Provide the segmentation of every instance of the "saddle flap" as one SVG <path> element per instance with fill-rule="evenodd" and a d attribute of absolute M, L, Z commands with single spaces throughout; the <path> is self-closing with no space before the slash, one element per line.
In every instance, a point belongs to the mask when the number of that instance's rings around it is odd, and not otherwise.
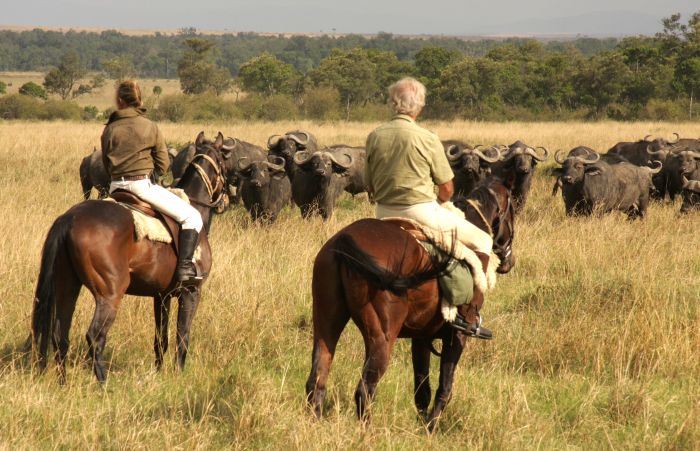
<path fill-rule="evenodd" d="M 179 223 L 169 216 L 161 213 L 156 210 L 148 203 L 129 191 L 118 189 L 110 193 L 110 197 L 124 206 L 135 210 L 146 215 L 157 219 L 164 223 L 172 238 L 172 244 L 177 255 L 179 252 L 179 239 L 180 227 Z"/>

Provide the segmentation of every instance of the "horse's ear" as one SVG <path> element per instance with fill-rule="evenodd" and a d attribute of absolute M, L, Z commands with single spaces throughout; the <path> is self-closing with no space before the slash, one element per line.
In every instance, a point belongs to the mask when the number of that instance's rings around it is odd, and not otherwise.
<path fill-rule="evenodd" d="M 219 150 L 223 147 L 224 141 L 224 137 L 222 133 L 220 132 L 219 132 L 214 143 L 214 147 L 218 150 Z"/>
<path fill-rule="evenodd" d="M 198 147 L 204 142 L 205 138 L 205 136 L 204 131 L 201 131 L 197 136 L 195 141 L 195 145 Z"/>

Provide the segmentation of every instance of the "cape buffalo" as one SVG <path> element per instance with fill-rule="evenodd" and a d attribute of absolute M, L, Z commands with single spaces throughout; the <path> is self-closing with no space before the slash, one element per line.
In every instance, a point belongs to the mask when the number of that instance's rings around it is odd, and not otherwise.
<path fill-rule="evenodd" d="M 679 142 L 680 138 L 678 134 L 674 133 L 676 139 L 671 141 L 662 138 L 650 139 L 651 134 L 638 141 L 634 142 L 620 142 L 616 144 L 608 150 L 607 154 L 612 155 L 617 155 L 638 166 L 644 166 L 653 167 L 653 163 L 650 160 L 650 154 L 654 156 L 653 160 L 660 161 L 663 165 L 661 172 L 653 176 L 652 180 L 654 188 L 652 191 L 652 198 L 664 199 L 666 192 L 667 179 L 666 162 L 666 156 L 671 147 Z"/>
<path fill-rule="evenodd" d="M 507 151 L 501 156 L 501 161 L 494 163 L 491 169 L 493 175 L 505 180 L 514 178 L 514 182 L 512 192 L 513 198 L 513 202 L 516 212 L 522 210 L 527 199 L 531 187 L 533 174 L 538 162 L 545 161 L 549 155 L 549 151 L 544 147 L 533 148 L 518 140 L 509 146 Z M 543 155 L 537 153 L 536 149 L 542 149 Z"/>
<path fill-rule="evenodd" d="M 79 167 L 80 180 L 85 200 L 90 198 L 92 188 L 95 188 L 100 199 L 107 197 L 111 180 L 105 169 L 101 149 L 94 148 L 91 154 L 83 158 Z M 176 149 L 169 148 L 168 151 L 172 164 L 173 159 L 177 153 Z"/>
<path fill-rule="evenodd" d="M 454 173 L 454 197 L 465 197 L 481 182 L 491 174 L 491 165 L 499 160 L 501 156 L 500 150 L 494 146 L 486 151 L 491 151 L 496 156 L 490 156 L 480 150 L 481 144 L 473 147 L 466 143 L 456 140 L 447 140 L 442 142 L 446 156 Z"/>
<path fill-rule="evenodd" d="M 697 170 L 689 175 L 690 179 L 685 176 L 682 176 L 683 186 L 683 200 L 680 212 L 684 214 L 696 209 L 700 209 L 700 170 Z"/>
<path fill-rule="evenodd" d="M 267 160 L 249 160 L 246 156 L 237 161 L 238 173 L 242 181 L 241 190 L 241 196 L 245 207 L 253 220 L 269 224 L 274 222 L 282 208 L 291 202 L 291 184 L 285 173 L 285 162 L 283 158 L 271 155 Z"/>
<path fill-rule="evenodd" d="M 584 146 L 579 146 L 570 150 L 566 158 L 571 157 L 583 157 L 586 159 L 595 155 L 596 151 L 588 147 Z M 556 195 L 558 190 L 563 187 L 562 176 L 563 170 L 560 166 L 559 168 L 554 168 L 553 174 L 557 176 L 552 190 L 552 196 Z M 561 151 L 558 151 L 557 154 L 558 155 Z"/>
<path fill-rule="evenodd" d="M 675 200 L 676 195 L 682 194 L 683 186 L 682 176 L 691 174 L 700 167 L 700 140 L 690 139 L 681 139 L 673 146 L 656 151 L 648 150 L 649 158 L 659 159 L 664 161 L 664 179 L 663 194 L 668 193 L 671 200 Z"/>
<path fill-rule="evenodd" d="M 597 152 L 586 157 L 578 156 L 572 156 L 561 158 L 558 151 L 554 158 L 562 167 L 562 194 L 564 201 L 567 215 L 605 213 L 615 210 L 624 211 L 630 219 L 644 217 L 648 205 L 651 185 L 651 176 L 661 170 L 662 163 L 657 162 L 657 168 L 642 167 L 634 165 L 616 155 L 607 155 L 602 157 Z"/>
<path fill-rule="evenodd" d="M 292 196 L 295 204 L 299 206 L 303 217 L 308 218 L 314 213 L 318 213 L 326 220 L 331 217 L 336 200 L 344 190 L 352 188 L 359 193 L 365 190 L 362 181 L 365 163 L 365 150 L 360 148 L 343 147 L 341 148 L 331 148 L 315 151 L 297 151 L 293 157 L 295 168 L 295 175 L 292 181 Z"/>
<path fill-rule="evenodd" d="M 293 158 L 297 151 L 308 151 L 313 153 L 318 150 L 318 144 L 316 139 L 311 133 L 301 130 L 287 132 L 283 135 L 273 135 L 268 140 L 268 154 L 284 158 L 286 173 L 290 180 L 293 180 L 296 169 Z"/>

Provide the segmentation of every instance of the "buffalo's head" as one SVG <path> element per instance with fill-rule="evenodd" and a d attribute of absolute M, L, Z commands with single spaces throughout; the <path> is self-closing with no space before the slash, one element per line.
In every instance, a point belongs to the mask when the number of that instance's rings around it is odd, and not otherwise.
<path fill-rule="evenodd" d="M 269 185 L 272 179 L 280 179 L 286 176 L 285 171 L 285 163 L 283 158 L 276 156 L 269 156 L 267 161 L 250 161 L 247 157 L 241 158 L 238 162 L 238 172 L 243 179 L 252 187 L 258 189 L 266 187 Z"/>
<path fill-rule="evenodd" d="M 688 175 L 694 172 L 700 166 L 698 162 L 700 159 L 700 152 L 688 150 L 673 151 L 669 157 L 676 160 L 676 165 L 681 175 Z"/>
<path fill-rule="evenodd" d="M 293 132 L 289 132 L 283 135 L 273 135 L 268 140 L 268 147 L 270 154 L 279 156 L 288 161 L 291 160 L 296 152 L 302 150 L 307 149 L 313 137 L 308 132 L 302 131 L 295 131 Z"/>
<path fill-rule="evenodd" d="M 567 156 L 565 159 L 561 153 L 563 151 L 558 151 L 555 155 L 555 161 L 562 166 L 560 179 L 563 184 L 572 185 L 581 182 L 585 175 L 597 175 L 601 173 L 601 168 L 593 164 L 600 160 L 600 155 L 594 151 L 590 154 L 586 156 Z"/>
<path fill-rule="evenodd" d="M 451 144 L 445 150 L 446 156 L 452 168 L 457 171 L 461 171 L 466 174 L 476 177 L 480 176 L 481 174 L 490 175 L 490 164 L 500 161 L 501 155 L 500 149 L 496 147 L 492 147 L 483 152 L 478 148 L 482 145 L 478 145 L 472 148 L 455 144 Z"/>
<path fill-rule="evenodd" d="M 683 200 L 680 212 L 683 213 L 687 213 L 694 209 L 700 208 L 700 180 L 688 180 L 685 174 L 682 178 L 683 184 Z"/>
<path fill-rule="evenodd" d="M 303 170 L 312 174 L 320 178 L 327 178 L 335 174 L 341 176 L 345 176 L 349 175 L 349 170 L 355 162 L 351 154 L 339 152 L 331 152 L 326 150 L 314 151 L 316 152 L 304 151 L 299 151 L 294 156 L 294 163 Z"/>
<path fill-rule="evenodd" d="M 549 155 L 549 151 L 544 147 L 533 148 L 520 141 L 517 141 L 508 147 L 508 151 L 502 156 L 503 160 L 508 162 L 513 168 L 516 174 L 524 175 L 533 172 L 537 163 L 546 160 Z M 536 149 L 540 149 L 543 151 L 542 155 L 538 154 Z"/>

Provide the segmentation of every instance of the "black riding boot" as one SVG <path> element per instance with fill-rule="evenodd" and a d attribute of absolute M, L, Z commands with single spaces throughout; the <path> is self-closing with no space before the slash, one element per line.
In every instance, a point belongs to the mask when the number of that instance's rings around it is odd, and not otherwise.
<path fill-rule="evenodd" d="M 199 233 L 193 229 L 181 229 L 179 239 L 179 251 L 178 260 L 175 277 L 177 282 L 183 285 L 195 285 L 202 279 L 197 277 L 197 271 L 193 260 L 193 256 L 199 240 Z"/>
<path fill-rule="evenodd" d="M 493 338 L 492 332 L 486 328 L 481 325 L 481 320 L 476 324 L 468 323 L 462 315 L 458 314 L 454 321 L 447 324 L 458 330 L 464 332 L 467 336 L 482 339 L 489 340 Z"/>

